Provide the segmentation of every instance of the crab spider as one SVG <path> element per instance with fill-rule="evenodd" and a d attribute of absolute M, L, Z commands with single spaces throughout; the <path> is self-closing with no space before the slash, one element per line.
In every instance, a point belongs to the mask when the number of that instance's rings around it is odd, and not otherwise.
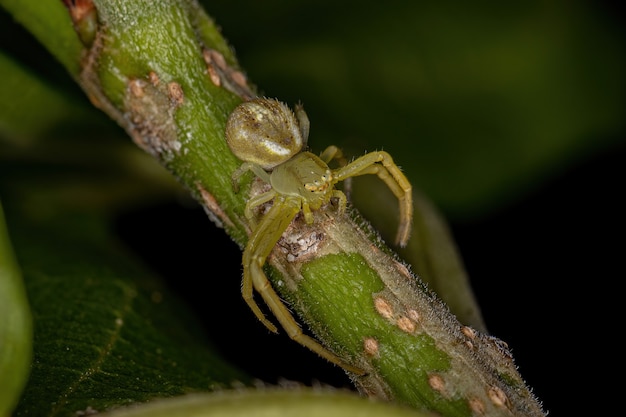
<path fill-rule="evenodd" d="M 296 215 L 302 211 L 306 224 L 313 223 L 312 211 L 320 209 L 333 198 L 337 199 L 339 212 L 345 211 L 347 198 L 343 192 L 335 188 L 336 184 L 352 177 L 374 173 L 387 185 L 400 202 L 400 222 L 395 244 L 405 246 L 409 237 L 413 213 L 411 184 L 388 153 L 381 151 L 369 153 L 336 169 L 331 169 L 328 165 L 333 159 L 342 160 L 343 154 L 336 146 L 330 146 L 319 156 L 305 150 L 309 129 L 309 120 L 301 105 L 297 105 L 294 112 L 285 104 L 275 99 L 259 98 L 240 104 L 229 117 L 225 132 L 227 142 L 232 152 L 244 162 L 233 174 L 233 188 L 238 189 L 240 177 L 247 171 L 251 171 L 263 181 L 271 186 L 270 190 L 253 197 L 246 204 L 245 215 L 252 224 L 252 232 L 243 253 L 243 269 L 242 296 L 257 318 L 271 331 L 277 333 L 277 327 L 267 319 L 253 298 L 253 290 L 257 291 L 290 338 L 350 372 L 363 375 L 362 370 L 346 363 L 309 336 L 303 333 L 300 327 L 272 287 L 263 270 L 267 258 L 282 235 Z M 271 201 L 273 205 L 257 224 L 252 210 Z"/>

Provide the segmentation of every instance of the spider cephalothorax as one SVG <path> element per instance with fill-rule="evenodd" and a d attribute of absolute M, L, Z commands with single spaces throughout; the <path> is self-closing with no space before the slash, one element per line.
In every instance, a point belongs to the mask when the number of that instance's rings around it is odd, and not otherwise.
<path fill-rule="evenodd" d="M 405 247 L 409 237 L 412 219 L 412 190 L 409 182 L 388 153 L 381 151 L 369 153 L 336 169 L 331 169 L 327 164 L 334 159 L 342 159 L 342 153 L 336 146 L 330 146 L 319 156 L 304 150 L 308 138 L 309 120 L 301 105 L 297 105 L 294 112 L 285 104 L 275 99 L 259 98 L 240 104 L 230 115 L 225 131 L 227 143 L 234 154 L 244 162 L 233 174 L 233 185 L 237 188 L 242 174 L 250 170 L 270 186 L 269 190 L 253 197 L 246 203 L 245 214 L 254 226 L 243 255 L 243 272 L 242 295 L 259 320 L 272 332 L 277 332 L 276 326 L 267 319 L 253 299 L 253 289 L 258 291 L 272 312 L 292 339 L 351 372 L 362 373 L 359 369 L 347 364 L 323 347 L 314 339 L 304 334 L 293 317 L 272 288 L 263 270 L 267 258 L 282 235 L 296 215 L 302 211 L 306 223 L 311 224 L 313 220 L 312 210 L 319 210 L 333 198 L 337 199 L 340 213 L 346 208 L 346 196 L 342 191 L 335 188 L 336 184 L 349 178 L 367 174 L 374 174 L 384 181 L 400 202 L 400 223 L 395 243 Z M 257 224 L 254 220 L 253 209 L 272 200 L 272 206 Z"/>

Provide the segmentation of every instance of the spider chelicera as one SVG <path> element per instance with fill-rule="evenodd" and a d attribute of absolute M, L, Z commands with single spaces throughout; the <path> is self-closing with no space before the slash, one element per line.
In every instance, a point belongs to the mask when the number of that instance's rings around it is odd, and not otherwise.
<path fill-rule="evenodd" d="M 334 159 L 341 160 L 343 154 L 336 146 L 330 146 L 319 156 L 304 150 L 309 134 L 309 120 L 301 105 L 295 106 L 295 114 L 286 104 L 274 99 L 258 98 L 241 103 L 229 117 L 225 132 L 228 145 L 234 154 L 244 162 L 233 174 L 233 186 L 238 189 L 240 178 L 246 171 L 251 171 L 263 181 L 271 186 L 270 190 L 253 197 L 246 204 L 245 215 L 252 224 L 252 232 L 243 253 L 243 271 L 242 296 L 256 316 L 270 331 L 277 333 L 277 327 L 267 319 L 253 298 L 253 289 L 258 292 L 290 338 L 350 372 L 363 375 L 362 370 L 346 363 L 309 336 L 303 333 L 300 327 L 272 287 L 263 270 L 266 260 L 276 244 L 297 214 L 302 212 L 306 223 L 310 225 L 313 221 L 312 210 L 318 210 L 335 198 L 338 203 L 338 212 L 342 213 L 346 209 L 347 199 L 343 192 L 334 185 L 351 177 L 369 174 L 378 175 L 398 199 L 400 206 L 400 222 L 395 244 L 405 246 L 409 237 L 413 213 L 411 184 L 388 153 L 381 151 L 369 153 L 336 169 L 332 169 L 327 165 Z M 273 205 L 257 224 L 253 209 L 271 201 Z"/>

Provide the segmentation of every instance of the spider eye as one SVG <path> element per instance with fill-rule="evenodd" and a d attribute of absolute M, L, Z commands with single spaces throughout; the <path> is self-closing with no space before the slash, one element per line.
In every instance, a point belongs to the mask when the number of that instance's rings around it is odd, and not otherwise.
<path fill-rule="evenodd" d="M 231 114 L 227 122 L 225 133 L 228 145 L 233 153 L 241 160 L 259 165 L 269 171 L 276 166 L 288 160 L 301 151 L 304 145 L 304 139 L 298 121 L 293 112 L 287 105 L 275 99 L 259 98 L 240 104 Z"/>

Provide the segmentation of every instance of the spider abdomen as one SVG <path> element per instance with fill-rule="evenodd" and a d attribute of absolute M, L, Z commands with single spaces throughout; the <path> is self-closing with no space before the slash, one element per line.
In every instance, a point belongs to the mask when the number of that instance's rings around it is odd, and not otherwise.
<path fill-rule="evenodd" d="M 227 143 L 231 150 L 239 159 L 259 165 L 265 170 L 269 170 L 288 160 L 301 151 L 306 141 L 300 126 L 294 114 L 287 105 L 277 100 L 269 99 L 257 99 L 240 104 L 228 119 L 225 132 Z"/>

